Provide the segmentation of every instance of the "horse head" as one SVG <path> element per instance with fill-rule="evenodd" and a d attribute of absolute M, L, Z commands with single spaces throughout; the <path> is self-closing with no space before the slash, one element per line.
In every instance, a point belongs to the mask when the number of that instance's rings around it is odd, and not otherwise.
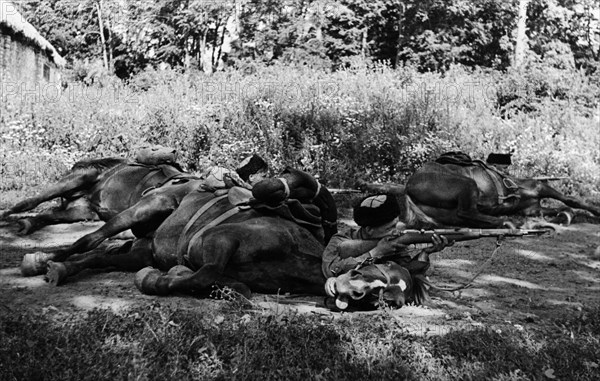
<path fill-rule="evenodd" d="M 325 284 L 325 291 L 328 296 L 335 298 L 336 307 L 341 310 L 345 310 L 352 304 L 363 306 L 373 307 L 383 302 L 394 305 L 399 308 L 410 302 L 420 304 L 428 297 L 426 288 L 427 282 L 423 275 L 411 275 L 407 269 L 394 262 L 389 261 L 381 264 L 373 264 L 358 268 L 336 277 L 328 278 Z"/>

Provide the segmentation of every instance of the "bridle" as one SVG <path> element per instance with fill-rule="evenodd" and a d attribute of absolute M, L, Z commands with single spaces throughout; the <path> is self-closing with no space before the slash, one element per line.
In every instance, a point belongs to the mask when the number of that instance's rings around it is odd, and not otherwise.
<path fill-rule="evenodd" d="M 389 272 L 384 271 L 383 267 L 390 267 L 389 262 L 385 264 L 378 263 L 374 263 L 374 258 L 368 258 L 356 266 L 354 270 L 357 271 L 365 267 L 370 266 L 374 266 L 378 270 L 380 274 L 382 274 L 386 280 L 386 283 L 385 287 L 381 287 L 379 293 L 381 298 L 383 294 L 383 291 L 392 285 L 392 281 Z"/>

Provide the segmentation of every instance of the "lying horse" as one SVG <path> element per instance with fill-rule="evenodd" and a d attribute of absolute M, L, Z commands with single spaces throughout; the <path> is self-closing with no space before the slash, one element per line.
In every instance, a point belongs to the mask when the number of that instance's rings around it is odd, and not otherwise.
<path fill-rule="evenodd" d="M 51 253 L 29 253 L 24 256 L 21 266 L 21 273 L 26 276 L 38 275 L 45 272 L 47 260 L 63 261 L 74 254 L 87 252 L 97 247 L 108 238 L 130 229 L 137 238 L 144 238 L 154 235 L 156 230 L 176 211 L 184 207 L 182 203 L 186 196 L 205 191 L 206 181 L 196 177 L 182 175 L 171 178 L 161 186 L 147 192 L 138 202 L 107 221 L 102 227 L 82 237 L 68 247 Z M 317 237 L 322 244 L 326 244 L 337 231 L 337 211 L 334 200 L 327 188 L 322 186 L 314 177 L 305 172 L 288 167 L 278 178 L 262 180 L 253 187 L 252 196 L 266 205 L 256 205 L 274 215 L 279 211 L 274 207 L 290 198 L 302 203 L 310 203 L 318 209 L 319 218 L 310 220 L 304 215 L 304 224 L 314 232 L 318 229 Z M 201 214 L 203 208 L 195 212 Z"/>
<path fill-rule="evenodd" d="M 77 162 L 69 172 L 55 184 L 36 196 L 23 200 L 0 214 L 0 220 L 12 214 L 28 211 L 45 202 L 60 197 L 62 201 L 61 205 L 45 210 L 33 217 L 23 218 L 18 221 L 20 227 L 19 234 L 29 234 L 47 225 L 53 224 L 77 222 L 87 220 L 108 220 L 140 200 L 144 191 L 157 186 L 170 178 L 181 174 L 183 170 L 176 164 L 146 165 L 132 162 L 121 158 L 104 158 Z"/>
<path fill-rule="evenodd" d="M 135 284 L 143 293 L 162 295 L 177 293 L 204 294 L 215 284 L 233 289 L 250 298 L 251 292 L 274 293 L 307 293 L 335 297 L 338 308 L 345 309 L 352 303 L 375 303 L 383 301 L 400 306 L 424 292 L 424 285 L 398 265 L 368 265 L 349 274 L 326 280 L 321 270 L 321 257 L 324 246 L 317 236 L 300 224 L 265 209 L 233 204 L 227 195 L 218 197 L 201 189 L 197 189 L 185 196 L 176 210 L 167 217 L 151 236 L 138 239 L 108 253 L 76 255 L 63 262 L 49 261 L 47 276 L 51 283 L 58 285 L 86 268 L 114 268 L 127 271 L 136 271 Z M 260 189 L 277 187 L 271 180 L 254 185 Z"/>
<path fill-rule="evenodd" d="M 573 197 L 563 195 L 543 181 L 516 178 L 501 172 L 480 161 L 472 160 L 465 154 L 453 153 L 460 155 L 458 159 L 451 155 L 443 156 L 435 162 L 426 163 L 409 178 L 405 188 L 407 212 L 406 220 L 409 225 L 422 227 L 427 226 L 437 226 L 498 227 L 512 223 L 498 216 L 514 215 L 518 214 L 528 216 L 536 215 L 546 216 L 557 215 L 567 208 L 545 208 L 541 206 L 541 199 L 548 198 L 559 200 L 570 207 L 586 210 L 600 217 L 600 207 L 587 204 Z"/>

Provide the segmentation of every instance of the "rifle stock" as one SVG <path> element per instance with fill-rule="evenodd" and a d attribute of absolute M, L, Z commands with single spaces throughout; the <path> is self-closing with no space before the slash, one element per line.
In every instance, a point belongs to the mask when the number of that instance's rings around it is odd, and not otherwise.
<path fill-rule="evenodd" d="M 398 233 L 399 242 L 404 244 L 431 243 L 434 234 L 447 237 L 448 241 L 463 241 L 489 237 L 511 237 L 536 236 L 549 232 L 545 229 L 479 229 L 460 228 L 456 229 L 444 229 L 422 230 L 403 230 Z"/>

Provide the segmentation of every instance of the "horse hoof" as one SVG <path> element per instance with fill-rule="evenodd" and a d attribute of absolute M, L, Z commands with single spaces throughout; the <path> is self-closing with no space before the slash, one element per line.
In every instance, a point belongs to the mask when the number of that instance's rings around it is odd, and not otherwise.
<path fill-rule="evenodd" d="M 66 267 L 64 263 L 58 262 L 48 261 L 47 265 L 47 269 L 46 278 L 49 283 L 55 286 L 58 286 L 64 283 L 68 275 Z"/>
<path fill-rule="evenodd" d="M 33 223 L 28 219 L 22 219 L 17 221 L 17 223 L 19 227 L 17 233 L 19 235 L 27 235 L 31 233 L 33 229 Z"/>
<path fill-rule="evenodd" d="M 178 265 L 173 267 L 168 271 L 167 276 L 174 277 L 179 277 L 183 276 L 192 275 L 194 272 L 192 270 L 185 266 L 181 265 Z"/>
<path fill-rule="evenodd" d="M 160 271 L 151 267 L 146 267 L 136 273 L 135 280 L 134 282 L 137 288 L 143 293 L 149 295 L 168 295 L 168 278 L 163 276 Z"/>
<path fill-rule="evenodd" d="M 40 275 L 45 273 L 47 269 L 47 264 L 50 259 L 52 259 L 52 254 L 41 252 L 36 252 L 34 253 L 29 253 L 24 255 L 22 262 L 20 266 L 21 274 L 26 277 Z"/>

